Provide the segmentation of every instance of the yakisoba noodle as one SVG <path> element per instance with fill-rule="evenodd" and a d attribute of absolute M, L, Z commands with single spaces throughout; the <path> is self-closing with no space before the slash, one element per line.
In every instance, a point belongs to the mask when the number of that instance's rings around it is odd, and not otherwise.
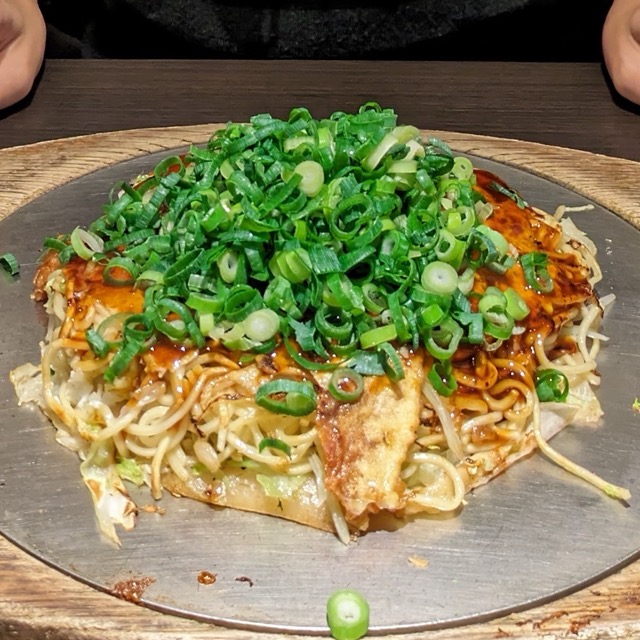
<path fill-rule="evenodd" d="M 81 473 L 92 494 L 102 532 L 117 543 L 116 524 L 132 528 L 138 508 L 129 498 L 124 481 L 148 485 L 155 500 L 167 491 L 220 505 L 278 516 L 334 532 L 344 541 L 368 529 L 371 517 L 383 511 L 398 516 L 459 511 L 466 494 L 536 448 L 572 472 L 622 500 L 630 495 L 562 457 L 545 442 L 568 423 L 597 423 L 602 411 L 592 389 L 599 382 L 595 361 L 605 337 L 600 331 L 604 303 L 592 291 L 600 276 L 593 245 L 560 210 L 555 218 L 529 206 L 496 177 L 454 157 L 441 141 L 423 141 L 415 128 L 396 127 L 393 113 L 367 104 L 356 117 L 336 113 L 329 121 L 316 121 L 299 109 L 284 123 L 260 115 L 252 126 L 231 125 L 211 141 L 207 151 L 172 159 L 125 189 L 97 225 L 52 243 L 36 274 L 35 296 L 45 302 L 50 319 L 38 368 L 28 364 L 11 373 L 21 402 L 36 402 L 57 427 L 57 441 L 81 455 Z M 260 258 L 243 239 L 273 231 L 280 224 L 272 254 Z M 197 266 L 209 255 L 211 266 L 186 273 L 194 242 L 199 248 Z M 269 337 L 255 337 L 265 328 L 250 319 L 268 320 L 275 315 L 279 324 Z M 255 283 L 259 306 L 245 314 L 241 306 L 256 297 L 247 283 Z M 297 313 L 315 294 L 320 305 Z M 333 236 L 320 250 L 309 239 L 328 237 Z M 451 293 L 443 293 L 450 272 L 456 278 Z M 136 210 L 131 228 L 125 229 L 127 210 Z M 154 248 L 156 259 L 142 253 L 145 243 Z M 255 185 L 275 183 L 260 196 Z M 368 215 L 372 222 L 366 229 L 356 219 Z M 238 307 L 227 303 L 234 295 L 242 297 Z M 413 226 L 418 210 L 424 227 Z M 369 241 L 359 242 L 350 225 Z M 253 314 L 269 308 L 265 319 Z M 231 244 L 215 249 L 228 236 Z"/>

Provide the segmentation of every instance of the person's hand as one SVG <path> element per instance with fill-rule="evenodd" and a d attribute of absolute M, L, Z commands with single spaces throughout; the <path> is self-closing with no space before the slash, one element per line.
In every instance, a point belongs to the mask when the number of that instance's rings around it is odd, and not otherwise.
<path fill-rule="evenodd" d="M 42 62 L 46 37 L 45 23 L 36 0 L 0 0 L 0 109 L 16 103 L 29 93 Z"/>
<path fill-rule="evenodd" d="M 632 101 L 640 104 L 640 0 L 614 0 L 609 12 L 603 29 L 602 38 L 603 52 L 606 65 L 616 90 L 623 96 Z"/>

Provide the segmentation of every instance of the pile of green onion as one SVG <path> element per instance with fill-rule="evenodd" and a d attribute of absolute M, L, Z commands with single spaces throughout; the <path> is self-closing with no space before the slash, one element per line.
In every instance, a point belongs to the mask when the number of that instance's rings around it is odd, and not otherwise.
<path fill-rule="evenodd" d="M 67 237 L 49 238 L 44 244 L 58 251 L 63 264 L 75 256 L 104 264 L 104 281 L 111 285 L 144 289 L 144 310 L 123 320 L 121 341 L 107 342 L 99 327 L 86 331 L 90 347 L 100 358 L 114 352 L 103 377 L 112 382 L 138 354 L 149 348 L 160 337 L 202 348 L 210 338 L 248 355 L 271 352 L 281 341 L 295 363 L 309 370 L 333 370 L 331 392 L 344 401 L 354 401 L 362 390 L 362 375 L 387 375 L 395 382 L 405 374 L 396 348 L 423 346 L 435 360 L 428 375 L 440 395 L 450 395 L 457 387 L 451 371 L 451 358 L 462 343 L 480 344 L 510 338 L 516 322 L 530 312 L 516 290 L 490 287 L 472 307 L 471 300 L 475 271 L 483 266 L 502 273 L 516 264 L 505 237 L 484 223 L 492 209 L 474 189 L 473 165 L 466 157 L 456 157 L 440 139 L 423 140 L 415 126 L 398 126 L 395 112 L 367 102 L 356 114 L 335 113 L 325 120 L 315 120 L 305 108 L 294 109 L 286 121 L 258 114 L 247 124 L 230 124 L 215 133 L 205 148 L 192 147 L 186 155 L 166 158 L 156 166 L 153 175 L 133 185 L 121 184 L 102 215 L 86 230 L 78 228 Z M 311 383 L 277 380 L 265 384 L 255 400 L 273 411 L 301 415 L 314 411 L 316 397 Z M 532 284 L 543 288 L 548 282 L 543 253 L 519 257 Z"/>

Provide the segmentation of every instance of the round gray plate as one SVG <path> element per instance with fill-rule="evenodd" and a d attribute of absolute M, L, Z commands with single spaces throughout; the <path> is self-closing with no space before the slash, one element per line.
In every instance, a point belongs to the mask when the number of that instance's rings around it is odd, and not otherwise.
<path fill-rule="evenodd" d="M 634 499 L 627 508 L 536 455 L 515 465 L 508 473 L 473 493 L 459 517 L 444 519 L 418 519 L 395 531 L 372 532 L 347 547 L 329 534 L 270 517 L 214 508 L 197 502 L 165 496 L 161 504 L 167 514 L 141 514 L 135 531 L 121 534 L 121 550 L 103 541 L 97 531 L 90 497 L 81 480 L 76 456 L 55 443 L 51 426 L 35 409 L 19 408 L 7 372 L 26 361 L 37 362 L 45 314 L 29 297 L 34 267 L 44 237 L 88 223 L 98 215 L 113 183 L 148 170 L 161 158 L 158 154 L 126 162 L 88 175 L 35 200 L 0 223 L 0 252 L 13 251 L 23 267 L 19 278 L 0 277 L 0 531 L 13 542 L 50 565 L 96 588 L 109 591 L 121 580 L 148 577 L 155 581 L 145 590 L 142 603 L 162 611 L 237 627 L 316 634 L 326 633 L 325 608 L 327 596 L 340 587 L 358 588 L 370 602 L 372 632 L 416 631 L 483 620 L 548 601 L 598 579 L 635 558 L 640 548 L 640 512 Z M 618 298 L 606 321 L 605 330 L 611 339 L 601 356 L 602 383 L 599 394 L 606 416 L 598 429 L 567 428 L 554 439 L 554 446 L 582 465 L 635 492 L 640 454 L 639 417 L 630 406 L 640 391 L 635 374 L 640 353 L 638 332 L 640 267 L 637 260 L 638 230 L 597 205 L 593 211 L 573 214 L 576 223 L 597 242 L 604 274 L 600 295 L 614 291 Z M 581 205 L 588 201 L 559 186 L 513 168 L 476 158 L 476 164 L 499 174 L 529 202 L 551 211 L 559 204 Z M 201 570 L 217 574 L 217 583 L 206 587 L 196 580 Z M 416 555 L 429 563 L 421 569 L 408 560 Z M 152 502 L 148 496 L 140 496 L 140 504 Z"/>

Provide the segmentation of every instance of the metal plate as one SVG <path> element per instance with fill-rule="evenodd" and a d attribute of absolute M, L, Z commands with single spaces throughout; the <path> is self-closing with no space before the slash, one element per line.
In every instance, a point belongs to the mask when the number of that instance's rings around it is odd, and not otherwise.
<path fill-rule="evenodd" d="M 351 587 L 361 590 L 370 603 L 372 632 L 413 631 L 479 621 L 545 602 L 588 584 L 637 557 L 640 549 L 640 511 L 635 500 L 626 508 L 537 455 L 515 465 L 508 473 L 473 493 L 461 514 L 453 518 L 420 518 L 395 531 L 374 531 L 349 546 L 341 545 L 334 536 L 274 518 L 214 508 L 185 499 L 164 497 L 165 516 L 141 514 L 136 531 L 122 534 L 121 550 L 102 541 L 96 529 L 90 497 L 80 478 L 77 457 L 54 443 L 52 426 L 34 409 L 18 408 L 7 372 L 25 361 L 37 362 L 45 315 L 29 297 L 34 266 L 44 236 L 85 224 L 95 217 L 114 182 L 151 169 L 159 155 L 129 161 L 83 177 L 32 202 L 0 223 L 0 253 L 13 250 L 23 267 L 19 279 L 0 279 L 0 531 L 23 549 L 64 572 L 99 589 L 110 591 L 119 580 L 146 577 L 156 580 L 144 592 L 142 603 L 162 611 L 238 627 L 317 634 L 325 632 L 326 597 L 337 588 Z M 640 353 L 640 336 L 635 327 L 639 313 L 640 267 L 636 258 L 640 232 L 598 205 L 593 211 L 573 214 L 578 223 L 598 244 L 604 276 L 599 293 L 615 292 L 618 298 L 605 323 L 610 340 L 601 357 L 602 384 L 599 394 L 606 416 L 598 429 L 567 428 L 553 442 L 559 450 L 586 467 L 636 492 L 640 439 L 636 437 L 639 419 L 632 411 Z M 533 204 L 552 211 L 559 202 L 578 206 L 588 201 L 559 186 L 513 168 L 476 158 L 477 165 L 497 172 Z M 216 584 L 203 587 L 196 578 L 202 569 L 217 574 Z M 414 555 L 428 560 L 428 566 L 420 569 L 408 560 Z"/>

